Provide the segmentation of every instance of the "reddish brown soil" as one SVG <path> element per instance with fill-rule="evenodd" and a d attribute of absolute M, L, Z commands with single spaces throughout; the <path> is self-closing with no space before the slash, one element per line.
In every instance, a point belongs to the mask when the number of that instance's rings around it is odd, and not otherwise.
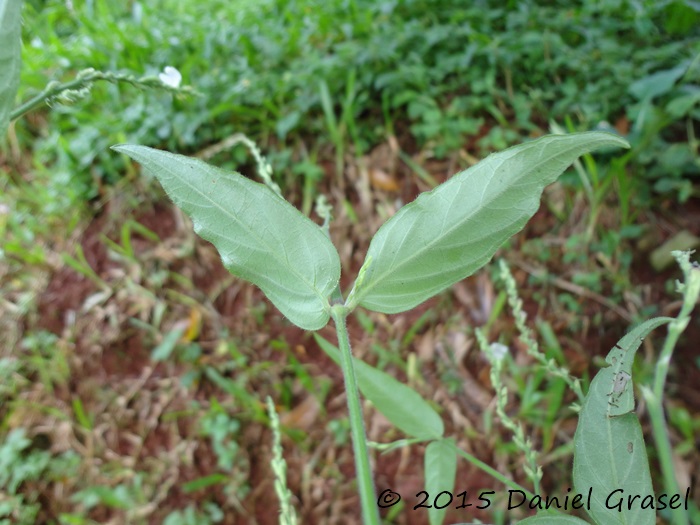
<path fill-rule="evenodd" d="M 78 397 L 87 411 L 104 424 L 104 449 L 94 451 L 103 462 L 131 460 L 137 470 L 188 440 L 192 445 L 169 479 L 173 484 L 149 516 L 148 523 L 160 523 L 169 512 L 201 499 L 215 501 L 227 512 L 223 524 L 277 524 L 278 508 L 270 467 L 272 433 L 242 404 L 204 378 L 188 390 L 178 390 L 175 385 L 192 366 L 172 360 L 157 364 L 150 359 L 151 351 L 168 329 L 189 316 L 192 309 L 201 309 L 202 327 L 195 339 L 204 352 L 197 362 L 218 368 L 225 377 L 236 379 L 238 371 L 226 371 L 227 356 L 216 352 L 222 332 L 227 330 L 250 366 L 270 363 L 268 372 L 257 375 L 245 386 L 261 403 L 267 394 L 280 403 L 280 384 L 294 374 L 289 365 L 290 354 L 317 380 L 328 379 L 332 385 L 319 412 L 309 423 L 293 409 L 312 395 L 295 383 L 290 404 L 277 407 L 283 419 L 297 425 L 303 437 L 296 443 L 288 435 L 283 439 L 290 487 L 303 524 L 360 524 L 360 507 L 354 485 L 354 469 L 350 445 L 335 445 L 327 424 L 346 415 L 341 372 L 309 335 L 288 324 L 255 288 L 237 280 L 210 299 L 228 275 L 211 246 L 197 239 L 188 256 L 175 253 L 191 239 L 190 224 L 179 225 L 174 210 L 164 201 L 139 212 L 134 219 L 159 235 L 156 243 L 134 233 L 132 245 L 144 274 L 131 279 L 146 286 L 146 274 L 163 268 L 193 282 L 188 290 L 170 276 L 162 288 L 151 288 L 157 298 L 169 301 L 162 327 L 150 334 L 129 320 L 151 321 L 150 301 L 135 294 L 119 293 L 124 273 L 135 267 L 111 257 L 101 235 L 119 243 L 120 210 L 104 209 L 88 226 L 79 240 L 88 263 L 99 277 L 114 287 L 113 296 L 100 305 L 103 310 L 84 310 L 85 301 L 100 290 L 96 283 L 65 266 L 53 274 L 39 302 L 39 327 L 63 337 L 72 330 L 72 381 L 56 398 L 67 407 Z M 474 349 L 463 354 L 455 372 L 465 389 L 453 395 L 446 393 L 440 353 L 458 333 L 450 327 L 484 325 L 490 313 L 494 291 L 485 272 L 409 313 L 395 316 L 372 315 L 378 334 L 369 337 L 355 318 L 349 324 L 357 355 L 375 362 L 371 344 L 382 344 L 387 348 L 428 311 L 433 316 L 407 348 L 400 348 L 401 357 L 428 351 L 428 361 L 421 361 L 422 393 L 445 408 L 446 434 L 459 436 L 459 446 L 524 484 L 520 468 L 495 453 L 496 436 L 466 437 L 481 434 L 485 407 L 478 398 L 492 399 L 486 362 Z M 628 323 L 593 300 L 581 299 L 583 314 L 588 320 L 600 315 L 601 324 L 583 323 L 584 330 L 568 328 L 569 313 L 542 307 L 529 289 L 527 273 L 511 264 L 530 320 L 546 319 L 561 336 L 565 353 L 574 374 L 595 373 L 594 356 L 602 356 L 628 328 Z M 216 455 L 207 439 L 197 439 L 193 401 L 207 407 L 214 398 L 234 412 L 242 427 L 236 438 L 249 471 L 241 473 L 249 492 L 240 502 L 227 495 L 224 484 L 188 493 L 183 484 L 218 472 Z M 427 524 L 426 511 L 413 509 L 423 485 L 423 445 L 381 455 L 374 453 L 376 489 L 398 491 L 406 505 L 392 523 L 403 525 Z M 676 349 L 668 382 L 669 395 L 692 414 L 700 415 L 700 396 L 694 387 L 700 382 L 700 316 L 696 315 Z M 343 287 L 347 289 L 358 270 L 377 221 L 354 225 L 341 215 L 332 230 L 344 263 Z M 657 305 L 660 313 L 676 314 L 663 286 L 675 273 L 654 274 L 641 253 L 633 265 L 632 285 L 646 287 L 645 302 Z M 455 493 L 466 491 L 476 507 L 479 490 L 493 490 L 503 494 L 504 489 L 482 472 L 460 460 Z M 529 238 L 566 230 L 543 207 L 515 242 L 516 248 Z M 688 228 L 700 237 L 700 206 L 696 199 L 672 211 L 672 229 Z M 527 360 L 510 321 L 500 316 L 488 337 L 510 343 L 519 362 Z M 417 194 L 420 186 L 401 167 L 395 176 L 401 181 L 399 194 L 377 192 L 370 204 L 400 196 L 405 203 Z M 545 469 L 545 489 L 558 490 L 571 473 L 557 461 Z M 471 509 L 449 512 L 446 523 L 491 519 L 489 513 Z M 367 410 L 368 428 L 375 428 L 374 438 L 388 441 L 401 436 L 377 421 L 373 411 Z M 121 523 L 125 514 L 99 506 L 91 515 L 96 521 Z M 362 190 L 350 185 L 346 193 L 369 218 L 374 209 L 364 204 Z M 563 420 L 560 439 L 572 438 L 575 418 Z M 700 477 L 697 452 L 686 460 L 690 476 Z M 559 291 L 554 285 L 539 285 L 539 292 L 555 300 Z M 168 296 L 166 287 L 191 298 L 191 304 Z M 174 392 L 163 408 L 158 405 L 159 396 L 170 389 Z M 438 179 L 444 178 L 450 162 L 433 171 Z M 326 327 L 319 334 L 334 342 L 332 327 Z M 89 447 L 88 433 L 78 433 L 76 440 Z M 565 276 L 568 269 L 552 267 L 550 273 Z M 286 344 L 287 351 L 273 349 L 274 340 Z M 44 517 L 55 515 L 55 505 L 47 505 Z M 174 419 L 166 416 L 178 412 L 188 414 Z M 391 364 L 388 370 L 405 379 Z M 262 324 L 254 319 L 256 310 L 262 317 Z M 123 406 L 115 399 L 126 395 Z M 69 504 L 57 505 L 65 511 Z"/>

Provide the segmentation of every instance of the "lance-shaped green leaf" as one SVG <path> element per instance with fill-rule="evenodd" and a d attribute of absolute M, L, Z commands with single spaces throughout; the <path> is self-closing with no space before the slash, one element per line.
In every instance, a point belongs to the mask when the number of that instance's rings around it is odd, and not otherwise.
<path fill-rule="evenodd" d="M 471 274 L 488 262 L 495 252 L 507 239 L 520 230 L 538 209 L 543 188 L 552 182 L 580 155 L 602 147 L 629 147 L 624 139 L 608 133 L 590 132 L 581 134 L 547 136 L 492 155 L 429 192 L 423 193 L 414 201 L 401 209 L 380 228 L 372 240 L 366 257 L 364 278 L 350 294 L 348 304 L 351 309 L 359 304 L 369 309 L 385 313 L 397 313 L 410 309 Z"/>
<path fill-rule="evenodd" d="M 443 423 L 439 415 L 416 391 L 400 382 L 388 374 L 356 358 L 353 358 L 358 387 L 364 397 L 371 401 L 378 411 L 384 415 L 390 422 L 409 436 L 419 439 L 438 439 L 442 437 L 444 432 Z M 314 333 L 315 339 L 323 351 L 340 366 L 340 350 L 334 345 L 319 335 Z"/>
<path fill-rule="evenodd" d="M 0 70 L 3 74 L 0 74 L 0 137 L 4 137 L 9 121 L 9 117 L 14 104 L 20 77 L 21 59 L 21 0 L 0 0 Z"/>
<path fill-rule="evenodd" d="M 611 365 L 598 372 L 591 385 L 582 407 L 574 440 L 574 459 L 573 476 L 576 493 L 585 494 L 592 490 L 591 504 L 588 512 L 597 524 L 634 525 L 653 525 L 657 522 L 655 510 L 649 507 L 650 498 L 646 500 L 645 509 L 641 508 L 645 497 L 654 498 L 647 455 L 641 427 L 635 412 L 628 412 L 617 415 L 611 413 L 611 404 L 618 404 L 629 390 L 630 398 L 633 386 L 631 380 L 631 360 L 640 340 L 655 328 L 673 319 L 667 318 L 656 318 L 645 322 L 626 335 L 608 355 L 608 361 Z M 619 383 L 619 374 L 623 372 L 622 366 L 629 370 L 629 378 L 624 386 Z M 637 498 L 629 505 L 628 496 Z"/>
<path fill-rule="evenodd" d="M 452 506 L 453 494 L 455 483 L 457 460 L 456 446 L 454 438 L 444 438 L 432 442 L 427 446 L 424 459 L 425 489 L 430 496 L 428 512 L 430 525 L 442 525 L 447 509 Z"/>
<path fill-rule="evenodd" d="M 280 311 L 297 326 L 311 331 L 326 326 L 329 319 L 329 297 L 336 288 L 340 277 L 340 263 L 338 253 L 329 239 L 316 224 L 266 186 L 248 179 L 236 173 L 224 171 L 196 159 L 135 145 L 120 145 L 112 148 L 133 158 L 154 174 L 175 203 L 192 218 L 195 230 L 203 238 L 213 243 L 219 252 L 226 268 L 232 273 L 257 285 Z"/>

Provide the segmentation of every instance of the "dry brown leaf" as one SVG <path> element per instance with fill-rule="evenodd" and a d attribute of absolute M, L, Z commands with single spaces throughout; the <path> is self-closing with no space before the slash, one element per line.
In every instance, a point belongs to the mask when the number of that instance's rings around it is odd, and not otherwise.
<path fill-rule="evenodd" d="M 370 168 L 369 172 L 371 184 L 373 188 L 385 191 L 398 191 L 400 188 L 397 180 L 384 170 L 376 168 Z"/>
<path fill-rule="evenodd" d="M 320 405 L 317 399 L 313 396 L 307 396 L 302 402 L 289 412 L 284 413 L 280 415 L 280 422 L 282 426 L 308 431 L 316 422 L 320 409 Z"/>
<path fill-rule="evenodd" d="M 434 359 L 435 353 L 435 336 L 433 330 L 431 329 L 423 335 L 417 335 L 415 344 L 417 349 L 418 359 L 423 362 L 430 362 Z"/>

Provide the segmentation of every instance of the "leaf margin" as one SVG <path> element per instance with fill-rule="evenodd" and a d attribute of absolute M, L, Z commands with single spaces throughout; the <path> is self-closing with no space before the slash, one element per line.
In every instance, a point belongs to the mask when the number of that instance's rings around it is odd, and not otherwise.
<path fill-rule="evenodd" d="M 317 224 L 297 210 L 293 205 L 264 185 L 234 172 L 222 169 L 194 158 L 133 144 L 118 144 L 110 148 L 138 162 L 156 177 L 174 204 L 192 218 L 195 232 L 216 247 L 226 268 L 233 274 L 252 283 L 263 291 L 268 298 L 292 323 L 306 330 L 316 330 L 326 326 L 330 318 L 330 296 L 337 287 L 340 277 L 340 261 L 338 253 L 330 239 Z M 245 195 L 263 200 L 266 206 L 274 207 L 276 211 L 305 230 L 305 234 L 296 239 L 299 243 L 314 243 L 324 249 L 328 269 L 315 268 L 320 272 L 328 270 L 325 278 L 321 274 L 322 282 L 318 286 L 315 274 L 312 280 L 305 276 L 306 267 L 293 267 L 270 247 L 268 252 L 273 253 L 279 264 L 288 267 L 298 278 L 294 287 L 301 283 L 306 285 L 306 310 L 314 313 L 305 316 L 308 312 L 302 310 L 303 303 L 287 304 L 280 289 L 285 289 L 285 283 L 274 281 L 270 271 L 244 267 L 236 262 L 221 246 L 221 235 L 214 232 L 208 224 L 209 217 L 203 222 L 199 217 L 195 217 L 191 211 L 195 206 L 183 196 L 183 192 L 177 186 L 173 186 L 171 178 L 187 185 L 187 177 L 177 173 L 177 169 L 188 169 L 198 177 L 214 176 L 213 181 L 236 186 L 239 191 L 247 192 L 241 199 L 245 200 Z M 257 229 L 245 215 L 227 212 L 231 220 L 243 226 L 253 237 L 258 236 Z M 222 204 L 190 183 L 188 189 L 216 205 L 223 211 Z M 324 264 L 319 258 L 318 253 L 314 253 L 316 265 Z M 164 177 L 160 170 L 167 171 L 170 179 Z M 289 228 L 289 224 L 285 222 L 277 226 Z"/>
<path fill-rule="evenodd" d="M 431 191 L 422 193 L 412 202 L 404 206 L 380 227 L 372 239 L 360 272 L 364 278 L 356 280 L 348 297 L 347 307 L 351 310 L 360 305 L 367 309 L 388 314 L 398 313 L 411 309 L 472 274 L 488 262 L 507 239 L 522 229 L 539 208 L 542 193 L 547 185 L 555 181 L 564 170 L 579 156 L 599 148 L 608 147 L 629 147 L 629 143 L 620 136 L 606 132 L 585 132 L 565 135 L 547 135 L 490 155 L 475 165 L 457 174 Z M 381 257 L 393 229 L 402 221 L 410 221 L 413 217 L 413 223 L 417 223 L 421 208 L 430 208 L 431 204 L 447 195 L 456 195 L 462 186 L 472 177 L 481 176 L 483 171 L 501 160 L 501 165 L 512 157 L 547 143 L 562 143 L 568 141 L 573 143 L 568 147 L 576 153 L 565 151 L 563 155 L 573 155 L 557 173 L 546 177 L 541 181 L 527 181 L 523 183 L 536 184 L 537 191 L 517 202 L 532 201 L 528 210 L 505 228 L 501 226 L 497 239 L 490 231 L 491 245 L 472 256 L 471 262 L 453 278 L 422 292 L 408 291 L 405 295 L 418 296 L 401 304 L 379 300 L 381 296 L 397 298 L 400 294 L 385 283 L 391 278 L 397 280 L 398 268 L 405 265 L 405 259 L 397 265 L 390 264 L 381 269 L 381 275 L 376 273 L 378 265 L 383 262 Z M 502 183 L 502 189 L 492 201 L 511 190 L 513 183 Z M 420 272 L 409 271 L 401 277 L 408 280 Z M 482 204 L 475 210 L 466 210 L 473 215 L 487 208 Z M 496 176 L 500 166 L 496 166 L 491 172 L 489 182 Z M 538 165 L 528 167 L 529 172 L 541 169 Z M 553 156 L 562 156 L 562 152 L 556 151 Z M 403 239 L 412 237 L 404 232 Z M 585 138 L 591 139 L 586 143 L 580 141 Z M 397 250 L 403 249 L 403 240 Z M 457 273 L 451 268 L 450 273 Z M 372 298 L 373 292 L 378 297 Z"/>

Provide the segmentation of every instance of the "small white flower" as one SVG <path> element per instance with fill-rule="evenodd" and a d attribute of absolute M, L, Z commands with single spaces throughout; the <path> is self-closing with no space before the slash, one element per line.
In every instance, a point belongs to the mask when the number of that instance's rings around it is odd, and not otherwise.
<path fill-rule="evenodd" d="M 502 361 L 508 353 L 509 349 L 507 346 L 500 343 L 492 343 L 490 346 L 491 353 L 496 361 Z"/>
<path fill-rule="evenodd" d="M 182 79 L 182 75 L 175 67 L 169 66 L 164 67 L 164 72 L 159 74 L 159 78 L 164 85 L 174 88 L 178 88 L 180 86 Z"/>

